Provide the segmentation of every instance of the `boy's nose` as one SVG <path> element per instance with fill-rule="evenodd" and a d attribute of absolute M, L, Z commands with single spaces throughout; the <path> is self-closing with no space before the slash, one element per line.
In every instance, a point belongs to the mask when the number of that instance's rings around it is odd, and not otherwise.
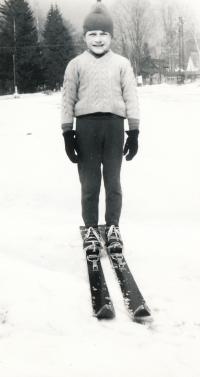
<path fill-rule="evenodd" d="M 101 36 L 96 36 L 95 38 L 95 42 L 100 43 L 102 41 Z"/>

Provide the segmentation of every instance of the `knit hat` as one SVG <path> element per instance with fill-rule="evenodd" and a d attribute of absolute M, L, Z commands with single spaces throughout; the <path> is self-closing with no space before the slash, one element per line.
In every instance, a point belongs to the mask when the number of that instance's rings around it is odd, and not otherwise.
<path fill-rule="evenodd" d="M 83 28 L 84 34 L 88 31 L 95 30 L 101 30 L 107 32 L 109 32 L 112 36 L 113 34 L 113 22 L 111 17 L 107 9 L 104 5 L 101 4 L 101 0 L 97 0 L 97 4 L 96 5 L 92 7 L 91 11 L 86 17 L 83 24 Z"/>

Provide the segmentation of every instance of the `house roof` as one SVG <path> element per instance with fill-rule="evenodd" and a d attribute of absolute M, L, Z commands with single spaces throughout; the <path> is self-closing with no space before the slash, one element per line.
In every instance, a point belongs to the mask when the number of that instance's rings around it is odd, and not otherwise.
<path fill-rule="evenodd" d="M 200 57 L 198 53 L 199 52 L 192 52 L 189 57 L 187 67 L 187 69 L 185 70 L 190 71 L 196 71 L 200 70 Z"/>

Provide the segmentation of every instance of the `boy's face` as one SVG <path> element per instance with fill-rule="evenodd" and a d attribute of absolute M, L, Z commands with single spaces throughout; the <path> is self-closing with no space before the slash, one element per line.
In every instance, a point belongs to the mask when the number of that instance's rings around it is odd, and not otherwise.
<path fill-rule="evenodd" d="M 89 31 L 85 34 L 84 39 L 86 43 L 89 50 L 96 54 L 98 54 L 100 55 L 105 53 L 106 52 L 110 49 L 111 41 L 111 37 L 110 33 L 99 30 L 95 30 L 93 31 Z"/>

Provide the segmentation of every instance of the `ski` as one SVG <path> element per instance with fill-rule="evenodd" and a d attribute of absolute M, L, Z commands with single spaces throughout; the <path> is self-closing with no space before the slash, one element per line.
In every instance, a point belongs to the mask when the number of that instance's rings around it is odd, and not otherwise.
<path fill-rule="evenodd" d="M 144 323 L 152 321 L 151 313 L 141 293 L 131 272 L 122 251 L 119 246 L 118 248 L 109 248 L 105 246 L 108 255 L 112 266 L 114 270 L 121 289 L 125 304 L 127 308 L 129 314 L 132 320 L 136 322 L 144 324 Z M 103 239 L 105 240 L 105 226 L 100 224 L 99 229 Z"/>
<path fill-rule="evenodd" d="M 88 273 L 91 295 L 93 314 L 96 318 L 101 319 L 111 319 L 115 317 L 115 312 L 114 308 L 108 289 L 104 275 L 101 263 L 100 256 L 100 250 L 95 250 L 98 252 L 87 252 L 86 257 Z M 86 232 L 85 227 L 81 225 L 80 230 L 82 238 L 83 240 Z"/>

